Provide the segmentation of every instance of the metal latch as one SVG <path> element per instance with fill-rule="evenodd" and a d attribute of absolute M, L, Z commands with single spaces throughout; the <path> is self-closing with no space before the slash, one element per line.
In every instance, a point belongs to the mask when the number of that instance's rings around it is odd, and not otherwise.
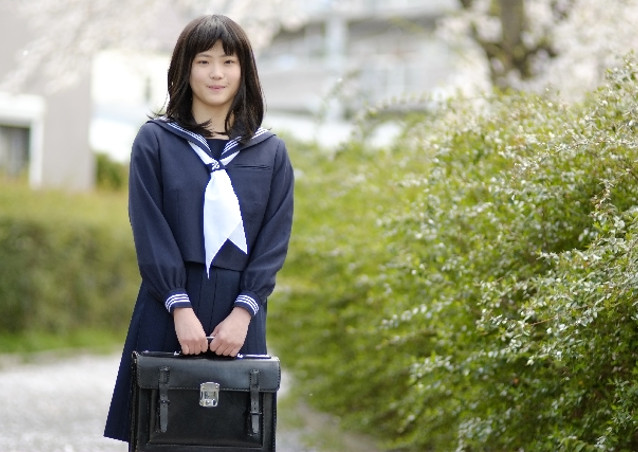
<path fill-rule="evenodd" d="M 220 384 L 213 382 L 206 382 L 200 384 L 200 394 L 199 405 L 203 407 L 212 408 L 217 407 L 219 400 L 219 396 Z"/>

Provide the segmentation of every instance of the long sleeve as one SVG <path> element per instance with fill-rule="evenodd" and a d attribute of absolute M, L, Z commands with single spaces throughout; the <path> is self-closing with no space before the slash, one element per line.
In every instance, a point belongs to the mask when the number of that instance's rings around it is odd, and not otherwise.
<path fill-rule="evenodd" d="M 147 123 L 140 130 L 134 142 L 131 156 L 129 186 L 129 213 L 141 276 L 153 295 L 159 302 L 163 303 L 169 312 L 176 307 L 190 306 L 190 301 L 185 289 L 186 273 L 181 253 L 163 211 L 163 178 L 161 166 L 160 145 L 156 133 L 158 129 Z"/>
<path fill-rule="evenodd" d="M 249 261 L 243 273 L 240 288 L 240 293 L 235 302 L 235 306 L 239 306 L 245 308 L 254 316 L 275 288 L 276 275 L 283 265 L 287 252 L 292 227 L 293 209 L 294 175 L 284 142 L 279 140 L 274 162 L 273 174 L 271 179 L 270 192 L 260 231 L 249 253 Z"/>

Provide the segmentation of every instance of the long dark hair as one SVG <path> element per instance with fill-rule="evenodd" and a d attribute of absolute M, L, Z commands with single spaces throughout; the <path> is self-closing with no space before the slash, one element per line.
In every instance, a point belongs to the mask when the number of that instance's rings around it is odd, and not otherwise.
<path fill-rule="evenodd" d="M 165 115 L 169 119 L 178 123 L 183 127 L 204 136 L 211 135 L 206 128 L 210 122 L 196 123 L 192 113 L 192 92 L 189 81 L 192 63 L 196 55 L 209 49 L 220 39 L 224 50 L 227 55 L 234 55 L 238 58 L 241 70 L 241 79 L 240 86 L 225 119 L 225 130 L 231 139 L 239 139 L 243 144 L 252 137 L 263 120 L 264 110 L 264 99 L 252 48 L 245 32 L 236 22 L 223 15 L 208 15 L 192 20 L 183 30 L 177 40 L 172 56 L 168 72 L 168 90 L 169 98 Z"/>

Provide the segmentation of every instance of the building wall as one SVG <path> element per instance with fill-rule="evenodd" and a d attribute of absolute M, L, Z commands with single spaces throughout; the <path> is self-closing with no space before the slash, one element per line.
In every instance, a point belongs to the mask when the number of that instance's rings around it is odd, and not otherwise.
<path fill-rule="evenodd" d="M 347 118 L 366 107 L 418 98 L 439 89 L 444 89 L 453 70 L 452 52 L 434 35 L 437 20 L 453 8 L 453 2 L 447 1 L 432 2 L 359 0 L 348 2 L 348 9 L 339 9 L 339 2 L 319 4 L 309 2 L 315 9 L 310 21 L 298 30 L 284 30 L 277 35 L 271 45 L 259 54 L 260 72 L 270 111 L 309 114 L 326 113 Z"/>
<path fill-rule="evenodd" d="M 94 156 L 89 146 L 89 128 L 91 117 L 90 83 L 88 75 L 71 87 L 55 93 L 47 92 L 44 87 L 46 81 L 36 72 L 24 82 L 17 92 L 0 92 L 0 124 L 25 126 L 30 128 L 28 175 L 31 186 L 35 188 L 48 187 L 81 190 L 91 189 L 95 184 Z M 35 35 L 29 28 L 24 18 L 9 8 L 0 9 L 0 81 L 15 68 L 20 58 L 25 58 L 19 52 Z"/>

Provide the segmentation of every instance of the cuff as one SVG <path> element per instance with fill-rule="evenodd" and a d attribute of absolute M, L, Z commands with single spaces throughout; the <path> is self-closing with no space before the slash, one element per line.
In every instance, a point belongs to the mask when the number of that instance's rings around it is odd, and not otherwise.
<path fill-rule="evenodd" d="M 189 297 L 187 293 L 183 291 L 177 291 L 168 296 L 165 302 L 165 306 L 168 312 L 172 313 L 175 308 L 187 308 L 192 307 Z"/>
<path fill-rule="evenodd" d="M 246 309 L 251 315 L 253 318 L 259 311 L 260 307 L 258 302 L 251 296 L 247 294 L 240 294 L 236 299 L 234 303 L 234 307 L 240 307 Z"/>

